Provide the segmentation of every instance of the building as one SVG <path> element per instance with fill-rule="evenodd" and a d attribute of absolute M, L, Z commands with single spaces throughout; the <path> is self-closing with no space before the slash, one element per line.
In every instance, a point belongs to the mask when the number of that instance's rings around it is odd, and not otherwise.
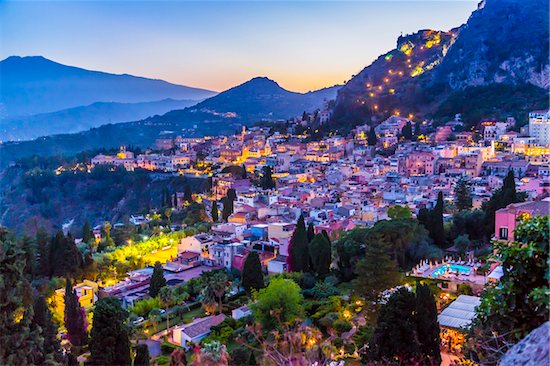
<path fill-rule="evenodd" d="M 73 288 L 78 298 L 80 305 L 87 310 L 91 308 L 95 303 L 99 299 L 97 295 L 99 290 L 98 284 L 92 281 L 84 280 L 83 282 L 76 285 Z M 62 314 L 64 312 L 64 308 L 65 288 L 60 288 L 55 291 L 54 296 L 54 304 L 56 311 Z"/>
<path fill-rule="evenodd" d="M 480 305 L 481 301 L 479 297 L 465 295 L 461 295 L 438 315 L 438 321 L 441 328 L 441 335 L 440 335 L 442 346 L 452 351 L 460 352 L 461 345 L 464 343 L 464 334 L 476 316 L 476 308 Z"/>
<path fill-rule="evenodd" d="M 197 343 L 210 334 L 212 327 L 217 325 L 224 321 L 226 317 L 224 314 L 219 314 L 197 319 L 190 323 L 180 326 L 175 327 L 172 331 L 172 338 L 175 343 L 188 350 L 189 343 Z"/>
<path fill-rule="evenodd" d="M 505 208 L 496 211 L 495 216 L 495 226 L 494 237 L 500 240 L 504 240 L 506 241 L 514 239 L 513 233 L 516 226 L 518 218 L 523 217 L 539 216 L 550 215 L 550 198 L 546 198 L 540 201 L 536 201 L 510 204 Z"/>
<path fill-rule="evenodd" d="M 529 113 L 529 135 L 534 138 L 537 144 L 544 145 L 550 145 L 550 110 L 541 110 L 539 111 L 534 111 Z"/>

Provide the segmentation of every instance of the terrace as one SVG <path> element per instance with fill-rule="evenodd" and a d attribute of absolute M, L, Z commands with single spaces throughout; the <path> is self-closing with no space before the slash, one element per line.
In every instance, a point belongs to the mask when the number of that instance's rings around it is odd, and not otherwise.
<path fill-rule="evenodd" d="M 470 285 L 474 288 L 478 288 L 482 287 L 487 283 L 488 279 L 485 274 L 478 274 L 477 271 L 482 265 L 474 259 L 469 261 L 457 260 L 447 257 L 440 263 L 437 261 L 433 262 L 425 260 L 423 261 L 412 270 L 411 275 L 422 278 L 437 279 L 443 280 L 443 282 L 449 282 L 455 285 L 456 288 L 458 284 L 466 284 Z"/>

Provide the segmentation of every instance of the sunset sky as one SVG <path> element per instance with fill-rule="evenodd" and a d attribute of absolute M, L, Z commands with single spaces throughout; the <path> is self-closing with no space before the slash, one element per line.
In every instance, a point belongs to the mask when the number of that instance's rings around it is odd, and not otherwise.
<path fill-rule="evenodd" d="M 381 54 L 395 47 L 397 36 L 428 28 L 445 30 L 462 25 L 477 5 L 477 1 L 410 1 L 301 1 L 297 2 L 275 1 L 232 2 L 228 1 L 163 1 L 159 2 L 139 1 L 73 1 L 69 2 L 23 1 L 0 1 L 0 55 L 2 59 L 12 55 L 40 55 L 64 64 L 114 73 L 124 73 L 166 80 L 175 83 L 221 91 L 257 76 L 267 76 L 289 90 L 304 92 L 344 82 Z"/>

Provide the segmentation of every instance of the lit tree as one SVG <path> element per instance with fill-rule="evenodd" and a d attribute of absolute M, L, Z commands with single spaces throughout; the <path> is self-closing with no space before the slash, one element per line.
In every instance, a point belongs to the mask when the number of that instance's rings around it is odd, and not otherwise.
<path fill-rule="evenodd" d="M 111 232 L 112 226 L 109 221 L 105 221 L 103 225 L 105 233 L 105 238 L 106 246 L 109 248 L 114 247 L 114 245 L 115 245 L 113 240 L 111 237 Z"/>
<path fill-rule="evenodd" d="M 157 297 L 162 287 L 166 286 L 166 280 L 164 276 L 164 272 L 161 263 L 157 261 L 154 265 L 153 271 L 150 282 L 149 289 L 149 295 L 152 297 Z"/>
<path fill-rule="evenodd" d="M 171 220 L 172 210 L 171 208 L 167 208 L 165 211 L 165 215 L 167 219 L 167 225 L 169 230 L 171 230 Z"/>
<path fill-rule="evenodd" d="M 88 341 L 88 331 L 87 333 L 88 323 L 84 308 L 80 306 L 79 300 L 75 290 L 72 287 L 71 281 L 68 277 L 66 280 L 66 284 L 64 300 L 64 319 L 65 327 L 67 330 L 68 337 L 72 345 L 79 347 L 86 345 Z"/>
<path fill-rule="evenodd" d="M 292 324 L 298 318 L 302 317 L 304 313 L 302 304 L 303 300 L 300 287 L 292 280 L 280 278 L 274 278 L 266 288 L 259 290 L 255 302 L 251 305 L 255 319 L 257 320 L 264 330 L 270 330 L 274 329 L 281 324 Z"/>
<path fill-rule="evenodd" d="M 36 364 L 43 364 L 56 363 L 63 364 L 65 360 L 61 347 L 60 341 L 57 338 L 58 329 L 52 319 L 52 314 L 43 296 L 37 296 L 34 301 L 33 308 L 34 314 L 31 325 L 31 329 L 36 330 L 40 330 L 41 336 L 43 339 L 43 357 L 41 361 Z"/>

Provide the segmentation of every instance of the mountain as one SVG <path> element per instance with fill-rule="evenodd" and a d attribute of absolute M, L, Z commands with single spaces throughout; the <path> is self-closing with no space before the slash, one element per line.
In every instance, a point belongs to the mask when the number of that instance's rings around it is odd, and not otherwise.
<path fill-rule="evenodd" d="M 194 105 L 198 102 L 194 100 L 180 100 L 166 99 L 161 101 L 137 103 L 115 103 L 99 102 L 86 106 L 71 108 L 55 112 L 39 114 L 27 117 L 17 117 L 0 120 L 0 135 L 3 141 L 31 140 L 43 136 L 65 133 L 75 133 L 110 123 L 116 123 L 139 120 L 151 116 L 162 114 L 175 109 L 179 109 Z"/>
<path fill-rule="evenodd" d="M 161 116 L 155 116 L 133 122 L 109 124 L 74 134 L 62 134 L 43 137 L 30 141 L 0 143 L 0 169 L 20 159 L 34 155 L 44 156 L 57 155 L 73 155 L 82 151 L 104 148 L 115 148 L 121 145 L 130 145 L 144 147 L 150 147 L 158 136 L 180 134 L 188 137 L 195 136 L 229 134 L 240 129 L 242 125 L 250 125 L 262 119 L 279 119 L 301 115 L 303 111 L 312 111 L 323 106 L 323 102 L 334 98 L 339 86 L 332 87 L 306 93 L 296 93 L 285 90 L 273 81 L 266 78 L 255 78 L 243 84 L 223 92 L 194 106 L 179 110 L 171 111 Z"/>
<path fill-rule="evenodd" d="M 523 124 L 529 110 L 548 108 L 549 68 L 549 4 L 548 0 L 487 0 L 481 2 L 465 24 L 449 31 L 423 30 L 416 33 L 398 38 L 396 48 L 381 56 L 355 76 L 339 90 L 332 123 L 347 126 L 370 121 L 374 123 L 392 114 L 423 118 L 446 118 L 461 113 L 468 124 L 473 126 L 483 118 L 503 118 L 512 115 Z"/>
<path fill-rule="evenodd" d="M 145 102 L 157 101 L 169 98 L 180 100 L 200 100 L 216 95 L 213 91 L 172 84 L 165 81 L 133 76 L 125 74 L 121 75 L 112 74 L 63 65 L 39 56 L 27 57 L 12 56 L 0 62 L 0 73 L 2 80 L 0 84 L 0 116 L 4 118 L 54 112 L 69 108 L 89 105 L 98 102 L 138 103 Z"/>
<path fill-rule="evenodd" d="M 340 86 L 335 86 L 306 93 L 300 93 L 289 91 L 279 86 L 276 82 L 265 77 L 256 77 L 242 84 L 227 90 L 194 106 L 181 111 L 173 111 L 160 118 L 167 120 L 176 120 L 180 118 L 184 118 L 186 114 L 200 112 L 208 113 L 214 115 L 221 115 L 237 119 L 246 124 L 264 119 L 274 120 L 290 118 L 299 115 L 306 111 L 310 112 L 323 106 L 323 102 L 334 99 Z"/>

